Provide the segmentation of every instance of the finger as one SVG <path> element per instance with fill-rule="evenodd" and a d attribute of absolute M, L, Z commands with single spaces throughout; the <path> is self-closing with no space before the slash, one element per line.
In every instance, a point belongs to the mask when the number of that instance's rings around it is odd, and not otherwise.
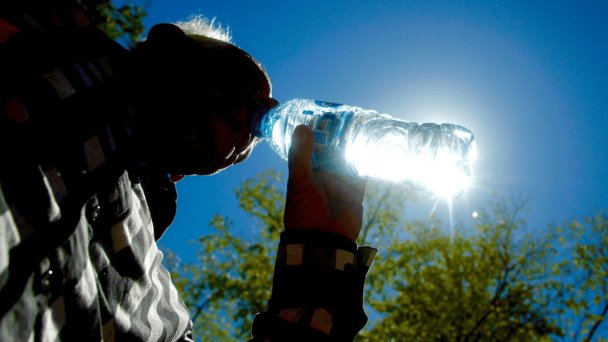
<path fill-rule="evenodd" d="M 312 176 L 312 164 L 313 142 L 312 132 L 310 128 L 306 126 L 300 125 L 294 131 L 292 135 L 292 140 L 288 158 L 289 177 L 290 181 L 301 182 L 308 182 Z"/>
<path fill-rule="evenodd" d="M 329 198 L 343 202 L 356 204 L 362 202 L 364 197 L 368 180 L 363 177 L 359 177 L 322 171 L 316 171 L 321 173 L 324 180 L 325 188 L 328 198 Z"/>

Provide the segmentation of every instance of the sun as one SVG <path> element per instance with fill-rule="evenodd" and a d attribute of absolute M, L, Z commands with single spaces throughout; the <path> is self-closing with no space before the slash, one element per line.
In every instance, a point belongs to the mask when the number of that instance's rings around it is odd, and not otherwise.
<path fill-rule="evenodd" d="M 471 165 L 477 157 L 477 147 L 472 135 L 469 131 L 454 131 L 460 146 L 456 148 L 451 144 L 435 149 L 427 145 L 412 152 L 411 143 L 408 139 L 408 134 L 403 134 L 398 127 L 392 126 L 373 139 L 363 136 L 352 139 L 345 154 L 346 161 L 358 176 L 379 179 L 396 183 L 409 182 L 439 197 L 449 199 L 457 197 L 471 186 Z"/>

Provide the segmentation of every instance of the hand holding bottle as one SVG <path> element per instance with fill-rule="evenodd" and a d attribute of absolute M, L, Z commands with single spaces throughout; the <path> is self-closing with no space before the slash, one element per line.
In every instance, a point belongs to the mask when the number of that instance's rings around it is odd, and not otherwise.
<path fill-rule="evenodd" d="M 252 121 L 252 131 L 259 137 L 267 141 L 270 145 L 281 157 L 286 159 L 291 143 L 291 135 L 295 127 L 303 124 L 313 129 L 315 147 L 312 159 L 314 166 L 357 177 L 378 179 L 398 183 L 409 183 L 442 197 L 449 198 L 456 197 L 469 187 L 471 176 L 471 166 L 476 154 L 476 145 L 472 132 L 464 127 L 452 124 L 419 123 L 404 121 L 376 111 L 347 105 L 307 99 L 292 99 L 269 110 Z"/>
<path fill-rule="evenodd" d="M 337 174 L 322 170 L 313 170 L 312 160 L 313 148 L 313 141 L 312 130 L 305 126 L 298 126 L 293 133 L 292 142 L 289 153 L 289 174 L 284 222 L 286 229 L 314 229 L 344 235 L 355 241 L 361 229 L 363 209 L 362 203 L 367 183 L 367 179 L 341 174 Z"/>

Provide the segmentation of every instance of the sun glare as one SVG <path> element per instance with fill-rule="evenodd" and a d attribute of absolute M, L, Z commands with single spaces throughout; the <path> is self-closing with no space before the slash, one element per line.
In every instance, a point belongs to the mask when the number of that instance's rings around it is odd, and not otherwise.
<path fill-rule="evenodd" d="M 383 179 L 395 182 L 399 182 L 408 180 L 442 198 L 450 199 L 458 196 L 470 186 L 471 179 L 468 162 L 476 158 L 476 147 L 472 144 L 467 157 L 467 163 L 463 164 L 461 155 L 446 149 L 439 150 L 432 154 L 426 153 L 412 154 L 408 149 L 408 145 L 400 135 L 387 133 L 378 144 L 370 145 L 362 142 L 353 141 L 352 148 L 347 151 L 346 158 L 360 176 Z"/>

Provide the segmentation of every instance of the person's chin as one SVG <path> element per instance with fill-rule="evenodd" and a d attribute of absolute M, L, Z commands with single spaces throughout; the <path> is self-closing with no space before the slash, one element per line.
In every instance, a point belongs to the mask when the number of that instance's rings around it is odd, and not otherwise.
<path fill-rule="evenodd" d="M 233 165 L 235 163 L 231 160 L 229 161 L 225 161 L 213 164 L 214 165 L 208 165 L 204 167 L 199 168 L 195 173 L 195 174 L 208 176 L 217 174 Z"/>
<path fill-rule="evenodd" d="M 211 172 L 208 172 L 199 174 L 199 175 L 210 176 L 215 175 L 220 173 L 228 167 L 223 167 Z"/>
<path fill-rule="evenodd" d="M 191 175 L 203 175 L 207 176 L 216 174 L 235 164 L 237 160 L 237 156 L 232 155 L 225 159 L 211 159 L 204 160 L 197 158 L 193 158 L 185 162 L 182 160 L 179 167 L 174 170 L 170 173 L 178 174 Z"/>

